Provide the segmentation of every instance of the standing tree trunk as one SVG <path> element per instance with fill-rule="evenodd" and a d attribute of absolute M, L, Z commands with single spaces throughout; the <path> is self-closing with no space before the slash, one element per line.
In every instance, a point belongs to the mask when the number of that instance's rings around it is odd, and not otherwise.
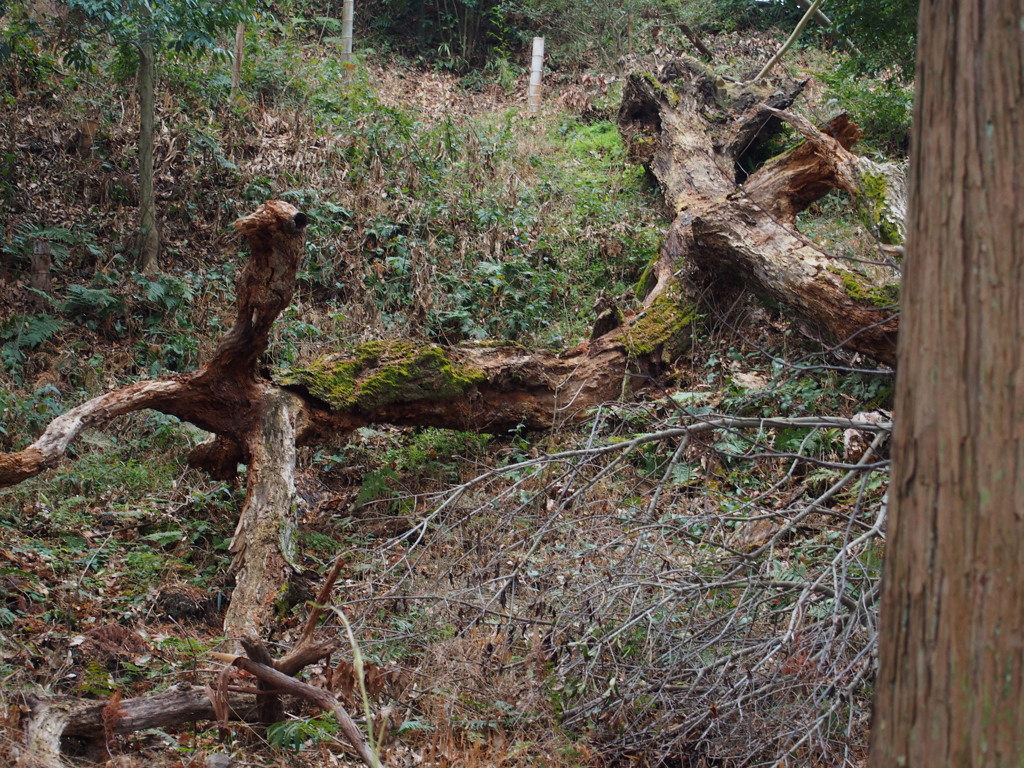
<path fill-rule="evenodd" d="M 931 0 L 921 5 L 907 266 L 900 340 L 893 464 L 893 521 L 883 589 L 879 674 L 876 685 L 871 767 L 912 766 L 935 768 L 1018 768 L 1024 764 L 1024 449 L 1024 293 L 1024 199 L 1020 185 L 1024 175 L 1024 47 L 1020 0 Z"/>
<path fill-rule="evenodd" d="M 151 40 L 145 40 L 139 47 L 138 83 L 140 102 L 139 174 L 140 224 L 138 243 L 139 251 L 139 267 L 144 274 L 151 275 L 159 271 L 158 259 L 159 239 L 156 223 L 154 188 L 154 131 L 155 109 L 155 59 L 154 48 Z"/>
<path fill-rule="evenodd" d="M 245 28 L 245 23 L 239 23 L 236 28 L 232 68 L 231 85 L 232 91 L 236 92 L 240 89 L 241 79 L 241 71 L 244 54 Z"/>

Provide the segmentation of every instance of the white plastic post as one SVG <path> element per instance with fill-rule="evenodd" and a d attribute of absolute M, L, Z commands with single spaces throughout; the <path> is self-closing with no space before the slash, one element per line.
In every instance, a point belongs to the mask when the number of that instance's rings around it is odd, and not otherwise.
<path fill-rule="evenodd" d="M 534 37 L 533 42 L 531 72 L 528 93 L 528 111 L 533 112 L 538 111 L 541 101 L 541 81 L 543 65 L 544 49 L 544 37 Z"/>
<path fill-rule="evenodd" d="M 353 41 L 354 0 L 344 0 L 343 6 L 342 27 L 342 62 L 347 63 L 352 61 Z"/>

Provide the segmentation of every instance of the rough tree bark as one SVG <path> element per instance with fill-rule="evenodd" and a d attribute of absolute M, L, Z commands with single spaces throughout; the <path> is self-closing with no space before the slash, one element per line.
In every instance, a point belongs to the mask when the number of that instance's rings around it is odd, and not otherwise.
<path fill-rule="evenodd" d="M 857 169 L 860 160 L 848 150 L 859 134 L 855 126 L 840 118 L 823 132 L 798 116 L 784 112 L 802 89 L 803 83 L 789 82 L 768 86 L 763 83 L 732 84 L 715 78 L 696 61 L 680 58 L 666 65 L 657 76 L 633 75 L 628 79 L 618 122 L 632 156 L 644 163 L 660 183 L 668 207 L 675 215 L 659 260 L 652 269 L 653 287 L 646 302 L 651 305 L 665 288 L 675 282 L 681 269 L 696 269 L 695 279 L 710 285 L 741 279 L 745 286 L 793 306 L 824 336 L 888 364 L 894 363 L 898 322 L 894 306 L 898 296 L 898 281 L 877 284 L 832 257 L 794 229 L 797 213 L 833 189 L 844 190 L 856 198 L 865 195 Z M 777 131 L 782 119 L 792 124 L 807 141 L 769 162 L 738 185 L 752 150 Z"/>
<path fill-rule="evenodd" d="M 158 272 L 159 236 L 156 223 L 154 180 L 155 67 L 155 54 L 152 40 L 144 40 L 139 47 L 138 86 L 140 101 L 139 171 L 140 217 L 138 241 L 140 271 L 149 276 Z"/>
<path fill-rule="evenodd" d="M 883 584 L 879 673 L 876 683 L 870 765 L 877 768 L 902 766 L 1016 768 L 1024 764 L 1024 443 L 1024 362 L 1021 355 L 1024 332 L 1024 199 L 1021 188 L 1024 177 L 1024 42 L 1021 31 L 1021 4 L 1015 0 L 938 0 L 921 4 L 917 78 L 918 90 L 912 140 L 910 208 L 904 326 L 900 342 L 893 455 L 892 519 Z"/>

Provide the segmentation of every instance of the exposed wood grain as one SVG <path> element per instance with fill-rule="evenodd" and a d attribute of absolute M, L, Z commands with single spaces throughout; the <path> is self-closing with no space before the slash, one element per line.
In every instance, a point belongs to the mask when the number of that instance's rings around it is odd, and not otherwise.
<path fill-rule="evenodd" d="M 647 300 L 652 303 L 687 267 L 696 266 L 703 285 L 733 284 L 738 276 L 747 288 L 786 303 L 802 314 L 823 337 L 888 364 L 894 363 L 898 315 L 888 296 L 895 298 L 896 282 L 876 286 L 794 229 L 797 213 L 835 188 L 859 195 L 858 159 L 848 148 L 857 138 L 857 128 L 845 120 L 836 120 L 822 132 L 804 118 L 784 111 L 800 91 L 801 83 L 784 83 L 772 87 L 716 81 L 699 63 L 679 58 L 664 68 L 658 78 L 633 74 L 628 81 L 619 118 L 620 128 L 634 157 L 643 161 L 659 182 L 674 219 L 653 272 L 657 281 Z M 750 148 L 772 134 L 783 119 L 795 126 L 808 141 L 766 163 L 739 186 L 736 182 Z"/>

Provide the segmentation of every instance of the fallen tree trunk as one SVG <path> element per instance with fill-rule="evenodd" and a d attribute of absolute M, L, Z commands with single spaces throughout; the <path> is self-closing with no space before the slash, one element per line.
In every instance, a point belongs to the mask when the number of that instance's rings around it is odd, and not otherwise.
<path fill-rule="evenodd" d="M 857 180 L 841 137 L 827 137 L 783 112 L 799 91 L 799 83 L 767 94 L 752 86 L 724 91 L 697 65 L 682 62 L 670 73 L 671 89 L 653 78 L 631 78 L 620 120 L 632 151 L 641 154 L 660 181 L 676 217 L 654 271 L 655 282 L 642 311 L 602 335 L 563 354 L 531 352 L 512 344 L 469 344 L 451 348 L 405 341 L 372 342 L 268 381 L 257 368 L 275 320 L 291 299 L 304 240 L 305 215 L 289 204 L 272 200 L 235 224 L 250 244 L 251 255 L 239 278 L 237 319 L 206 365 L 192 373 L 132 385 L 98 396 L 55 419 L 32 445 L 16 453 L 0 455 L 0 487 L 13 485 L 55 466 L 82 429 L 101 426 L 120 415 L 147 408 L 171 414 L 213 433 L 214 439 L 195 450 L 190 460 L 219 477 L 234 477 L 241 462 L 248 466 L 246 497 L 231 547 L 236 585 L 225 620 L 225 635 L 238 644 L 268 635 L 276 599 L 295 571 L 295 449 L 374 423 L 427 425 L 498 433 L 515 428 L 545 429 L 585 419 L 595 406 L 620 397 L 657 375 L 688 346 L 695 305 L 676 274 L 685 261 L 713 276 L 723 269 L 742 274 L 750 285 L 792 304 L 826 332 L 883 361 L 890 360 L 897 322 L 850 287 L 851 272 L 833 262 L 791 228 L 796 213 L 831 187 L 852 189 Z M 60 737 L 96 721 L 96 704 L 63 702 L 42 710 L 26 733 L 30 754 L 59 754 Z M 809 136 L 808 142 L 753 174 L 738 191 L 734 179 L 760 136 L 771 132 L 781 119 L 790 120 Z M 182 690 L 164 702 L 164 713 L 208 712 L 195 690 Z M 148 703 L 132 700 L 107 713 L 107 723 L 147 722 Z M 273 665 L 287 675 L 324 649 L 314 647 Z"/>
<path fill-rule="evenodd" d="M 375 342 L 288 373 L 275 383 L 265 380 L 256 369 L 274 321 L 290 301 L 304 239 L 305 216 L 292 206 L 273 200 L 235 224 L 250 243 L 251 255 L 239 279 L 237 319 L 206 365 L 196 372 L 158 381 L 138 383 L 97 397 L 54 420 L 36 442 L 20 452 L 0 456 L 0 487 L 14 484 L 56 465 L 78 432 L 134 410 L 152 407 L 213 432 L 216 439 L 198 448 L 190 460 L 218 477 L 233 477 L 239 463 L 249 464 L 246 500 L 232 545 L 237 585 L 224 627 L 230 638 L 262 636 L 281 585 L 294 572 L 293 501 L 294 445 L 313 443 L 371 423 L 422 425 L 500 432 L 518 427 L 544 429 L 582 419 L 594 406 L 633 390 L 634 380 L 654 375 L 687 344 L 695 307 L 676 277 L 681 264 L 690 262 L 714 277 L 724 270 L 743 276 L 747 284 L 795 307 L 826 333 L 887 363 L 892 360 L 897 321 L 886 310 L 896 295 L 887 288 L 864 284 L 861 277 L 828 257 L 790 227 L 797 212 L 833 187 L 853 191 L 858 181 L 847 149 L 854 133 L 850 125 L 835 126 L 831 137 L 778 110 L 791 104 L 803 84 L 792 83 L 769 92 L 756 85 L 730 86 L 716 83 L 699 64 L 679 58 L 661 76 L 630 78 L 619 120 L 630 147 L 658 177 L 676 217 L 654 270 L 655 283 L 642 312 L 607 333 L 562 355 L 527 351 L 515 345 L 483 344 L 446 348 L 403 341 Z M 809 137 L 807 143 L 764 166 L 737 191 L 734 179 L 761 135 L 773 132 L 784 117 Z"/>
<path fill-rule="evenodd" d="M 284 693 L 298 696 L 334 714 L 341 725 L 344 734 L 366 765 L 376 767 L 379 763 L 368 742 L 344 707 L 331 692 L 296 680 L 295 676 L 308 665 L 318 662 L 338 649 L 337 638 L 317 642 L 313 633 L 328 602 L 345 560 L 340 556 L 325 579 L 299 638 L 289 653 L 275 661 L 263 644 L 254 638 L 240 641 L 248 658 L 236 654 L 212 653 L 214 658 L 227 663 L 214 686 L 178 685 L 161 692 L 123 700 L 116 694 L 105 701 L 84 701 L 80 699 L 28 696 L 24 722 L 24 746 L 18 758 L 20 768 L 59 768 L 63 763 L 62 757 L 67 740 L 79 739 L 91 758 L 100 759 L 110 751 L 112 737 L 150 728 L 164 728 L 195 721 L 214 720 L 224 726 L 231 720 L 267 724 L 279 721 L 284 713 L 279 698 Z M 232 671 L 236 667 L 256 677 L 259 688 L 239 694 L 237 685 L 232 685 Z"/>
<path fill-rule="evenodd" d="M 70 443 L 84 428 L 101 426 L 120 415 L 147 408 L 174 415 L 215 434 L 214 439 L 198 448 L 189 459 L 218 477 L 234 477 L 240 462 L 248 465 L 246 497 L 231 547 L 236 584 L 225 618 L 224 634 L 233 641 L 265 637 L 283 586 L 296 572 L 294 467 L 296 445 L 315 443 L 372 423 L 426 425 L 497 432 L 519 427 L 543 429 L 584 419 L 589 409 L 631 390 L 634 377 L 651 375 L 686 342 L 694 310 L 680 295 L 667 298 L 604 336 L 562 355 L 545 352 L 529 353 L 518 345 L 466 345 L 449 349 L 405 341 L 373 342 L 290 373 L 275 383 L 261 377 L 256 363 L 266 347 L 273 322 L 290 301 L 304 239 L 305 216 L 290 204 L 271 201 L 235 225 L 248 240 L 252 254 L 239 279 L 237 320 L 205 365 L 195 372 L 163 380 L 141 382 L 98 396 L 55 419 L 32 445 L 16 453 L 0 454 L 0 487 L 16 484 L 57 465 Z"/>
<path fill-rule="evenodd" d="M 233 477 L 240 462 L 249 465 L 246 499 L 231 548 L 237 584 L 224 626 L 229 638 L 263 637 L 282 584 L 294 573 L 294 449 L 372 423 L 424 425 L 499 432 L 519 427 L 543 429 L 583 419 L 592 407 L 631 391 L 635 380 L 654 375 L 686 346 L 695 307 L 676 277 L 680 264 L 690 262 L 714 277 L 723 270 L 742 275 L 748 285 L 794 306 L 825 333 L 883 361 L 892 362 L 897 321 L 885 310 L 895 297 L 887 288 L 865 285 L 857 274 L 831 259 L 791 228 L 797 212 L 831 188 L 856 189 L 855 157 L 846 151 L 855 131 L 848 125 L 836 125 L 832 137 L 783 112 L 803 86 L 797 82 L 769 92 L 756 85 L 724 86 L 715 82 L 698 64 L 680 59 L 657 78 L 632 76 L 619 119 L 629 144 L 659 179 L 676 217 L 654 271 L 655 283 L 642 312 L 602 336 L 561 355 L 527 351 L 515 345 L 483 344 L 447 348 L 404 341 L 375 342 L 284 375 L 277 383 L 265 380 L 256 368 L 275 320 L 291 299 L 304 239 L 305 215 L 286 203 L 272 201 L 235 223 L 252 250 L 239 281 L 236 322 L 200 370 L 165 380 L 134 384 L 90 400 L 53 421 L 37 441 L 19 453 L 0 455 L 0 487 L 14 484 L 54 466 L 80 431 L 134 410 L 153 408 L 188 421 L 216 435 L 190 458 L 219 477 Z M 782 119 L 791 121 L 808 137 L 807 143 L 764 166 L 737 191 L 734 179 L 760 136 L 772 132 Z"/>
<path fill-rule="evenodd" d="M 94 751 L 110 736 L 152 728 L 164 728 L 200 720 L 216 720 L 217 715 L 209 688 L 205 686 L 179 685 L 160 693 L 117 701 L 86 701 L 75 699 L 54 699 L 29 696 L 25 723 L 24 746 L 18 760 L 19 768 L 58 768 L 66 764 L 62 761 L 62 741 L 70 737 L 101 744 L 92 744 Z M 237 700 L 230 705 L 233 716 L 241 720 L 252 720 L 254 712 L 252 696 L 245 701 Z"/>
<path fill-rule="evenodd" d="M 833 189 L 843 190 L 857 201 L 867 195 L 858 157 L 849 151 L 859 132 L 847 120 L 834 121 L 824 133 L 801 117 L 782 111 L 792 103 L 803 84 L 791 82 L 769 87 L 762 83 L 731 84 L 715 78 L 698 63 L 679 58 L 664 68 L 658 77 L 634 75 L 628 79 L 618 122 L 629 149 L 656 177 L 675 216 L 659 258 L 652 271 L 655 279 L 647 303 L 654 302 L 686 265 L 697 269 L 697 281 L 713 287 L 738 276 L 748 288 L 794 307 L 825 338 L 890 365 L 895 363 L 895 342 L 898 330 L 898 275 L 879 280 L 833 258 L 795 229 L 797 214 Z M 776 131 L 783 120 L 794 126 L 807 141 L 767 163 L 745 178 L 752 151 Z"/>

